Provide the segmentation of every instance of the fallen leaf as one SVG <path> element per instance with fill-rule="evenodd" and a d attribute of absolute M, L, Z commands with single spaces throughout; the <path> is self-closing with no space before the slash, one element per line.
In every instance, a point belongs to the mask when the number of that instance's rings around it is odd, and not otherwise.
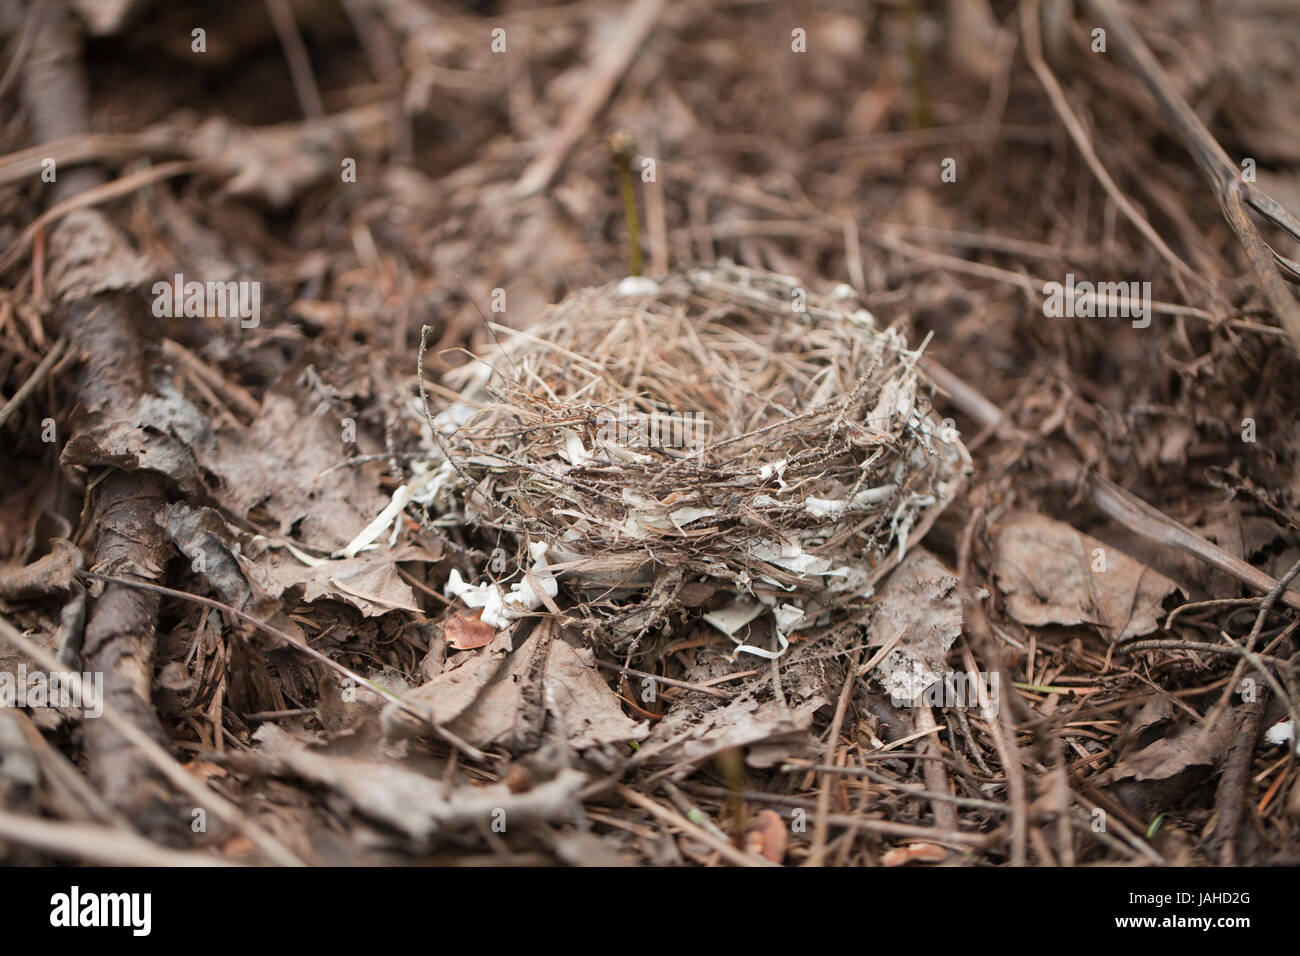
<path fill-rule="evenodd" d="M 162 375 L 152 381 L 153 392 L 141 395 L 131 407 L 115 411 L 111 420 L 100 420 L 98 413 L 82 409 L 74 423 L 75 433 L 65 446 L 61 460 L 65 464 L 157 471 L 171 478 L 188 497 L 212 499 L 241 521 L 259 506 L 273 518 L 281 535 L 291 536 L 308 546 L 330 552 L 348 543 L 385 505 L 372 474 L 363 467 L 337 467 L 340 463 L 338 427 L 326 410 L 305 406 L 311 396 L 293 397 L 273 391 L 265 395 L 258 417 L 246 431 L 215 430 L 209 414 L 200 411 Z M 286 381 L 284 388 L 298 387 Z"/>
<path fill-rule="evenodd" d="M 204 456 L 203 466 L 221 478 L 221 485 L 211 492 L 221 505 L 242 518 L 259 505 L 276 518 L 281 535 L 291 535 L 311 546 L 330 552 L 345 545 L 387 504 L 371 474 L 363 468 L 340 467 L 338 423 L 331 415 L 311 411 L 297 397 L 271 392 L 264 397 L 258 417 L 245 432 L 219 432 Z"/>
<path fill-rule="evenodd" d="M 194 508 L 181 500 L 163 508 L 155 516 L 156 523 L 166 531 L 176 546 L 199 574 L 211 585 L 221 599 L 238 610 L 269 621 L 280 609 L 276 600 L 284 590 L 255 566 L 241 560 L 238 530 L 232 527 L 212 508 Z"/>
<path fill-rule="evenodd" d="M 513 630 L 505 630 L 500 632 L 491 644 L 474 655 L 458 655 L 449 661 L 447 668 L 430 681 L 416 688 L 406 695 L 408 702 L 418 707 L 427 708 L 438 723 L 445 725 L 464 714 L 504 667 L 511 650 Z M 386 737 L 395 740 L 418 736 L 426 731 L 426 727 L 396 705 L 388 704 L 380 718 Z"/>
<path fill-rule="evenodd" d="M 466 617 L 451 611 L 444 620 L 444 632 L 449 645 L 458 650 L 475 649 L 489 644 L 497 634 L 496 629 L 476 617 Z"/>
<path fill-rule="evenodd" d="M 698 764 L 733 748 L 750 748 L 746 759 L 750 766 L 771 766 L 793 756 L 803 757 L 813 754 L 813 740 L 810 731 L 814 713 L 827 703 L 824 697 L 815 695 L 797 707 L 784 707 L 777 701 L 760 702 L 749 696 L 742 696 L 702 715 L 688 707 L 676 708 L 655 726 L 654 731 L 640 749 L 637 758 L 655 766 Z"/>
<path fill-rule="evenodd" d="M 378 616 L 393 610 L 421 611 L 410 586 L 397 574 L 396 563 L 405 560 L 427 560 L 428 556 L 415 549 L 366 551 L 355 558 L 325 561 L 307 568 L 296 561 L 287 559 L 278 565 L 274 575 L 284 588 L 299 586 L 303 588 L 302 600 L 307 603 L 326 598 L 351 604 L 368 617 Z"/>
<path fill-rule="evenodd" d="M 1007 611 L 1018 621 L 1029 626 L 1090 624 L 1114 642 L 1149 633 L 1159 625 L 1163 600 L 1178 587 L 1174 582 L 1116 549 L 1078 531 L 1068 525 L 1036 514 L 1018 513 L 1005 517 L 994 530 L 993 571 L 1005 596 Z"/>
<path fill-rule="evenodd" d="M 929 843 L 913 843 L 903 847 L 896 847 L 886 852 L 881 859 L 881 864 L 886 867 L 897 867 L 913 862 L 937 863 L 947 858 L 948 852 L 945 848 Z"/>
<path fill-rule="evenodd" d="M 479 748 L 499 746 L 512 750 L 528 743 L 517 736 L 536 690 L 540 690 L 548 720 L 560 722 L 570 746 L 580 751 L 595 746 L 641 740 L 650 733 L 646 724 L 626 717 L 620 699 L 598 675 L 593 664 L 581 656 L 558 634 L 552 641 L 545 662 L 542 689 L 529 687 L 528 670 L 543 638 L 541 626 L 511 655 L 506 666 L 462 715 L 447 724 L 450 729 Z"/>
<path fill-rule="evenodd" d="M 392 762 L 332 755 L 307 746 L 269 722 L 255 732 L 259 752 L 273 761 L 282 772 L 322 785 L 345 798 L 358 814 L 387 824 L 420 842 L 443 832 L 457 832 L 482 826 L 504 812 L 512 826 L 537 821 L 571 821 L 580 811 L 579 792 L 587 780 L 586 775 L 572 768 L 561 769 L 555 778 L 520 793 L 512 793 L 506 784 L 455 787 Z"/>
<path fill-rule="evenodd" d="M 7 600 L 20 600 L 70 590 L 75 582 L 76 574 L 83 562 L 81 551 L 71 542 L 61 538 L 51 539 L 51 551 L 32 563 L 19 567 L 0 566 L 0 598 Z"/>
<path fill-rule="evenodd" d="M 746 828 L 744 840 L 744 849 L 749 853 L 761 856 L 774 863 L 781 863 L 785 856 L 788 840 L 787 826 L 778 813 L 769 808 L 759 812 Z"/>
<path fill-rule="evenodd" d="M 298 630 L 285 620 L 279 603 L 283 593 L 301 587 L 301 602 L 310 603 L 327 598 L 352 605 L 368 618 L 396 610 L 421 611 L 412 591 L 396 572 L 397 561 L 434 561 L 438 557 L 413 546 L 367 551 L 352 559 L 320 560 L 309 566 L 284 550 L 272 549 L 264 539 L 253 540 L 228 524 L 214 509 L 191 507 L 180 501 L 164 508 L 156 518 L 182 552 L 228 604 L 292 632 Z"/>
<path fill-rule="evenodd" d="M 1216 706 L 1200 723 L 1183 725 L 1133 753 L 1125 755 L 1112 766 L 1095 777 L 1094 782 L 1105 789 L 1138 816 L 1145 819 L 1180 803 L 1209 777 L 1215 767 L 1224 759 L 1239 728 L 1239 713 L 1230 706 Z"/>
<path fill-rule="evenodd" d="M 626 717 L 620 699 L 598 675 L 593 664 L 559 635 L 552 640 L 543 665 L 541 687 L 531 686 L 530 668 L 541 649 L 543 629 L 540 625 L 520 647 L 511 652 L 512 629 L 496 633 L 484 651 L 466 657 L 465 665 L 452 667 L 406 696 L 411 704 L 430 707 L 436 720 L 473 745 L 482 748 L 499 746 L 516 753 L 527 748 L 528 741 L 521 738 L 521 729 L 530 710 L 541 700 L 545 719 L 563 727 L 568 745 L 577 750 L 641 740 L 650 732 L 646 724 Z M 386 734 L 396 739 L 422 733 L 425 729 L 390 704 L 382 719 Z"/>
<path fill-rule="evenodd" d="M 941 679 L 948 651 L 962 630 L 962 610 L 957 578 L 934 555 L 916 546 L 884 582 L 869 631 L 868 645 L 884 646 L 901 631 L 902 639 L 873 671 L 895 703 L 914 701 L 932 684 Z"/>

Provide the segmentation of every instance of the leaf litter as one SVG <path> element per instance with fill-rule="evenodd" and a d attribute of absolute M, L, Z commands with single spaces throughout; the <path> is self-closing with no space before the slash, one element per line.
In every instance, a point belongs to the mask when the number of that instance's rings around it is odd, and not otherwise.
<path fill-rule="evenodd" d="M 81 516 L 105 473 L 165 475 L 169 499 L 156 518 L 174 552 L 171 562 L 96 569 L 152 577 L 220 601 L 326 654 L 330 668 L 225 612 L 166 595 L 158 620 L 155 701 L 176 751 L 277 821 L 305 859 L 386 862 L 480 856 L 488 846 L 516 861 L 800 861 L 898 864 L 1221 861 L 1221 827 L 1255 858 L 1286 860 L 1299 816 L 1294 762 L 1278 762 L 1294 687 L 1293 591 L 1270 598 L 1220 554 L 1176 544 L 1150 520 L 1087 507 L 1098 481 L 1132 490 L 1197 540 L 1278 579 L 1295 563 L 1294 360 L 1210 193 L 1199 198 L 1194 163 L 1171 152 L 1150 106 L 1072 81 L 1070 37 L 1056 37 L 1046 57 L 1089 112 L 1096 154 L 1211 282 L 1188 284 L 1130 223 L 1107 219 L 1116 197 L 1081 164 L 1029 63 L 989 53 L 1019 24 L 984 2 L 916 14 L 945 44 L 928 50 L 935 127 L 909 115 L 902 23 L 832 3 L 809 24 L 821 55 L 795 110 L 771 110 L 790 93 L 785 71 L 756 72 L 767 28 L 736 8 L 679 10 L 685 28 L 655 35 L 632 70 L 586 140 L 548 142 L 550 190 L 521 198 L 516 188 L 579 88 L 591 88 L 589 11 L 528 19 L 540 99 L 505 112 L 482 108 L 500 89 L 475 16 L 435 21 L 416 4 L 372 5 L 404 68 L 398 102 L 350 88 L 349 108 L 306 123 L 277 94 L 192 116 L 178 90 L 144 98 L 106 78 L 102 128 L 139 130 L 83 144 L 106 168 L 181 156 L 199 163 L 99 215 L 70 214 L 0 303 L 0 385 L 13 396 L 56 334 L 40 285 L 59 300 L 146 289 L 157 273 L 265 279 L 268 326 L 236 329 L 210 317 L 138 332 L 149 351 L 146 388 L 126 402 L 84 402 L 62 363 L 4 426 L 15 442 L 0 508 L 0 612 L 56 652 L 100 594 L 77 595 L 98 533 Z M 1251 96 L 1253 63 L 1268 62 L 1281 103 L 1296 63 L 1271 14 L 1243 11 L 1216 43 L 1173 2 L 1132 12 L 1184 95 L 1232 152 L 1291 154 L 1273 98 Z M 1172 305 L 1146 330 L 1043 320 L 1034 277 L 1130 267 Z M 653 276 L 625 279 L 619 208 L 595 127 L 625 123 L 660 160 L 661 184 L 644 190 Z M 4 808 L 78 820 L 97 811 L 54 785 L 58 769 L 0 712 Z M 1005 673 L 1005 715 L 959 706 L 899 707 L 957 666 Z M 935 192 L 914 174 L 972 141 L 959 116 L 982 116 L 979 151 L 962 151 L 962 184 L 995 175 L 999 188 Z M 280 69 L 267 25 L 231 8 L 259 52 L 214 54 L 202 87 L 251 63 Z M 410 377 L 420 323 L 432 325 L 425 366 L 432 430 Z M 508 289 L 510 313 L 485 330 L 468 291 Z M 961 389 L 926 384 L 937 362 L 987 393 L 999 420 Z M 736 90 L 724 121 L 673 68 L 681 60 L 708 90 Z M 57 483 L 36 424 L 49 416 L 67 433 Z M 203 850 L 247 856 L 253 843 L 222 825 Z M 971 420 L 976 473 L 963 489 L 968 459 L 945 413 Z M 328 6 L 304 12 L 310 46 L 331 35 Z M 522 823 L 497 842 L 480 833 L 495 809 Z M 339 190 L 338 155 L 357 154 L 367 174 Z M 36 219 L 40 197 L 13 193 L 15 221 Z M 88 11 L 109 45 L 123 20 Z M 609 780 L 627 779 L 643 802 L 621 802 Z M 1104 839 L 1088 823 L 1100 806 L 1115 824 Z M 704 440 L 677 444 L 688 411 Z M 47 728 L 75 734 L 75 714 L 61 714 Z M 1287 176 L 1260 168 L 1279 197 Z M 161 44 L 162 22 L 133 42 Z M 647 440 L 656 417 L 672 440 Z M 814 833 L 788 826 L 802 811 Z"/>

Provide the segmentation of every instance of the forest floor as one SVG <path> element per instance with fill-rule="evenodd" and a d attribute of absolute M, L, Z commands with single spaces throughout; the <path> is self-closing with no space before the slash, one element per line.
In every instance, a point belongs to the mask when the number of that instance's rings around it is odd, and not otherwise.
<path fill-rule="evenodd" d="M 1085 0 L 1073 6 L 1035 0 L 553 3 L 354 0 L 228 4 L 14 0 L 0 4 L 6 47 L 0 107 L 0 703 L 6 675 L 73 670 L 101 689 L 94 718 L 75 705 L 0 707 L 0 859 L 7 863 L 228 861 L 342 863 L 934 865 L 1297 864 L 1300 786 L 1293 727 L 1300 696 L 1300 522 L 1300 309 L 1286 283 L 1300 276 L 1300 63 L 1300 9 L 1268 0 Z M 919 405 L 970 452 L 960 487 L 869 598 L 831 608 L 775 657 L 737 651 L 737 644 L 776 648 L 769 616 L 720 628 L 737 595 L 706 575 L 678 573 L 670 600 L 633 639 L 600 621 L 625 606 L 593 598 L 496 522 L 459 466 L 434 490 L 445 445 L 430 423 L 454 419 L 477 367 L 522 354 L 519 336 L 562 300 L 626 309 L 632 231 L 652 298 L 675 275 L 788 276 L 810 303 L 862 314 L 905 339 L 925 380 Z M 528 611 L 499 624 L 472 603 L 488 594 L 533 594 Z M 628 362 L 669 347 L 651 335 L 618 343 Z M 575 368 L 605 355 L 568 352 Z"/>

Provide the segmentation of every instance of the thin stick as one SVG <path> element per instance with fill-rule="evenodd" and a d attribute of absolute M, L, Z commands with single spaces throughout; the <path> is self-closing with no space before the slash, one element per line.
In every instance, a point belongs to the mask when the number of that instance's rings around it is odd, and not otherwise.
<path fill-rule="evenodd" d="M 606 140 L 620 182 L 623 199 L 628 246 L 629 276 L 641 276 L 643 269 L 643 264 L 640 234 L 640 228 L 635 189 L 630 167 L 635 155 L 635 145 L 629 133 L 617 131 Z"/>
<path fill-rule="evenodd" d="M 35 0 L 28 8 L 22 31 L 12 57 L 0 81 L 0 100 L 7 92 L 14 79 L 20 75 L 20 70 L 32 48 L 36 33 L 36 27 L 43 15 L 46 0 Z"/>
<path fill-rule="evenodd" d="M 732 695 L 702 685 L 675 679 L 596 659 L 595 664 L 600 667 L 633 676 L 639 677 L 670 686 L 677 687 L 694 691 L 725 700 L 730 700 Z"/>
<path fill-rule="evenodd" d="M 922 786 L 911 785 L 876 772 L 866 767 L 852 766 L 816 765 L 808 769 L 815 771 L 859 777 L 865 777 L 879 784 L 893 788 L 903 795 L 919 799 L 933 800 L 976 809 L 981 809 L 1005 815 L 1012 811 L 1008 804 L 975 798 L 960 797 L 949 793 L 926 789 Z M 925 765 L 935 765 L 939 758 L 934 761 L 927 761 Z"/>
<path fill-rule="evenodd" d="M 433 717 L 432 712 L 416 707 L 382 686 L 364 677 L 309 645 L 294 638 L 285 632 L 223 602 L 163 586 L 125 578 L 84 571 L 82 575 L 86 577 L 150 591 L 200 604 L 230 614 L 294 647 L 343 676 L 390 700 L 410 715 L 428 724 L 440 737 L 475 760 L 486 760 L 485 754 L 441 726 Z"/>
<path fill-rule="evenodd" d="M 1042 57 L 1038 6 L 1039 0 L 1021 0 L 1020 13 L 1026 53 L 1032 68 L 1085 161 L 1106 192 L 1135 227 L 1179 273 L 1190 279 L 1200 279 L 1193 270 L 1174 253 L 1114 181 L 1098 157 L 1085 130 L 1075 115 L 1058 82 Z"/>
<path fill-rule="evenodd" d="M 662 822 L 679 828 L 692 838 L 714 850 L 734 865 L 744 867 L 777 866 L 768 860 L 745 853 L 701 827 L 693 823 L 684 816 L 635 791 L 624 785 L 619 785 L 616 790 L 624 800 L 645 810 Z"/>
<path fill-rule="evenodd" d="M 193 173 L 207 167 L 207 163 L 200 161 L 172 161 L 130 174 L 113 181 L 77 194 L 48 209 L 27 226 L 19 237 L 0 258 L 0 275 L 6 273 L 31 245 L 36 235 L 55 221 L 73 211 L 113 200 L 129 194 L 147 185 L 169 178 Z"/>
<path fill-rule="evenodd" d="M 60 338 L 53 344 L 48 352 L 32 373 L 0 411 L 0 429 L 38 386 L 62 356 L 66 347 L 66 339 Z"/>
<path fill-rule="evenodd" d="M 1274 578 L 1225 551 L 1110 480 L 1089 471 L 1063 456 L 1054 456 L 1054 463 L 1068 466 L 1085 483 L 1094 506 L 1109 517 L 1150 540 L 1179 550 L 1211 566 L 1264 593 L 1269 592 L 1279 584 Z M 1007 428 L 1001 409 L 964 381 L 928 357 L 923 357 L 920 364 L 922 369 L 957 406 L 984 428 Z M 1289 588 L 1281 593 L 1281 599 L 1294 608 L 1300 609 L 1300 594 Z"/>
<path fill-rule="evenodd" d="M 34 847 L 57 855 L 114 866 L 171 867 L 191 867 L 208 866 L 223 867 L 240 865 L 213 855 L 175 850 L 161 846 L 133 833 L 90 823 L 64 823 L 0 810 L 0 837 L 9 841 Z"/>
<path fill-rule="evenodd" d="M 611 35 L 615 38 L 603 47 L 578 88 L 583 91 L 569 108 L 563 124 L 534 160 L 525 169 L 512 191 L 517 199 L 530 196 L 548 187 L 563 164 L 569 153 L 586 132 L 632 62 L 666 7 L 666 0 L 637 0 L 628 9 L 622 21 Z"/>
<path fill-rule="evenodd" d="M 39 175 L 42 161 L 47 158 L 55 160 L 58 169 L 104 159 L 130 159 L 144 155 L 183 154 L 186 149 L 171 140 L 170 134 L 155 129 L 140 133 L 94 133 L 82 135 L 63 136 L 0 156 L 0 186 L 8 186 Z"/>
<path fill-rule="evenodd" d="M 817 802 L 813 841 L 807 866 L 818 867 L 824 866 L 827 839 L 831 789 L 833 778 L 828 774 L 823 774 Z M 833 764 L 835 755 L 849 700 L 857 679 L 856 667 L 850 665 L 838 699 L 825 750 L 823 764 Z"/>
<path fill-rule="evenodd" d="M 976 680 L 976 684 L 980 706 L 1003 768 L 1012 810 L 1011 865 L 1023 867 L 1026 863 L 1026 848 L 1028 837 L 1028 810 L 1025 779 L 1013 723 L 1003 707 L 992 708 L 984 680 Z M 963 614 L 968 635 L 979 638 L 987 655 L 986 667 L 991 672 L 1002 672 L 1004 668 L 993 639 L 987 611 L 973 580 L 972 565 L 974 535 L 984 518 L 983 507 L 976 507 L 963 530 L 959 543 L 957 576 L 961 583 Z M 970 639 L 963 633 L 960 642 L 963 664 L 969 673 L 979 673 Z"/>
<path fill-rule="evenodd" d="M 327 114 L 312 70 L 308 53 L 295 20 L 292 9 L 286 0 L 266 0 L 268 11 L 276 31 L 290 71 L 292 80 L 302 111 L 307 119 L 321 119 Z"/>
<path fill-rule="evenodd" d="M 236 806 L 210 788 L 205 782 L 184 770 L 169 753 L 129 719 L 118 712 L 114 704 L 106 699 L 94 702 L 102 706 L 102 717 L 115 731 L 140 750 L 144 755 L 170 782 L 200 805 L 210 807 L 217 817 L 245 835 L 272 861 L 283 866 L 304 866 L 304 862 L 272 835 L 264 830 Z M 54 655 L 23 635 L 6 620 L 0 616 L 0 634 L 16 648 L 48 671 L 63 673 L 71 688 L 84 702 L 94 698 L 94 689 L 83 687 L 80 675 L 74 672 L 66 672 Z"/>
<path fill-rule="evenodd" d="M 1092 16 L 1105 27 L 1111 41 L 1151 92 L 1166 119 L 1170 122 L 1214 188 L 1225 217 L 1244 248 L 1265 295 L 1296 349 L 1300 352 L 1300 309 L 1278 270 L 1279 255 L 1264 242 L 1246 212 L 1245 203 L 1300 240 L 1300 223 L 1275 201 L 1253 185 L 1243 181 L 1239 170 L 1184 98 L 1177 92 L 1141 37 L 1110 0 L 1084 0 L 1084 5 Z"/>
<path fill-rule="evenodd" d="M 943 765 L 937 761 L 925 761 L 921 767 L 928 790 L 936 794 L 936 799 L 931 803 L 936 825 L 946 830 L 957 830 L 959 822 L 953 805 L 947 801 L 953 798 L 951 779 Z M 914 707 L 915 729 L 919 732 L 931 733 L 938 729 L 932 710 L 929 706 Z M 926 751 L 937 756 L 942 756 L 942 743 L 937 739 L 932 739 L 925 742 Z"/>
<path fill-rule="evenodd" d="M 109 803 L 87 780 L 83 774 L 70 759 L 48 741 L 23 710 L 14 709 L 13 713 L 30 748 L 43 763 L 42 771 L 52 784 L 61 784 L 71 791 L 71 797 L 80 801 L 86 812 L 102 824 L 121 829 L 131 830 L 132 826 L 128 818 Z"/>
<path fill-rule="evenodd" d="M 1148 650 L 1161 649 L 1181 650 L 1214 653 L 1246 660 L 1246 650 L 1234 644 L 1224 645 L 1173 639 L 1152 639 L 1135 641 L 1124 644 L 1117 649 L 1119 653 L 1126 655 Z M 1284 665 L 1288 663 L 1270 655 L 1255 654 L 1256 659 L 1264 662 Z"/>
<path fill-rule="evenodd" d="M 163 353 L 182 362 L 200 379 L 227 402 L 233 405 L 250 420 L 256 420 L 261 409 L 260 403 L 245 389 L 228 381 L 218 372 L 184 346 L 170 339 L 163 339 L 162 344 Z"/>
<path fill-rule="evenodd" d="M 997 845 L 1005 839 L 1006 833 L 1004 829 L 985 834 L 944 831 L 930 827 L 842 814 L 827 814 L 827 823 L 832 826 L 856 828 L 868 832 L 961 847 L 986 848 Z M 741 791 L 740 797 L 745 800 L 806 809 L 812 806 L 812 801 L 793 796 L 755 791 Z M 686 782 L 681 787 L 689 792 L 721 798 L 729 797 L 732 792 L 722 787 Z"/>

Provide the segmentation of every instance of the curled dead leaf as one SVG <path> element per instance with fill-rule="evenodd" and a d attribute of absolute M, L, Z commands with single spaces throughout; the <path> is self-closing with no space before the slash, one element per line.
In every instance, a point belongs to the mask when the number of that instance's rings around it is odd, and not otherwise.
<path fill-rule="evenodd" d="M 448 614 L 444 621 L 444 631 L 448 645 L 458 650 L 473 649 L 485 646 L 491 642 L 496 635 L 496 629 L 476 617 L 466 617 L 453 612 Z"/>
<path fill-rule="evenodd" d="M 882 857 L 881 861 L 883 866 L 892 867 L 900 866 L 914 862 L 934 863 L 941 862 L 947 857 L 948 852 L 945 848 L 929 843 L 913 843 L 903 847 L 896 847 L 886 852 Z"/>
<path fill-rule="evenodd" d="M 771 809 L 763 809 L 747 826 L 744 837 L 744 848 L 747 852 L 760 856 L 774 863 L 781 863 L 785 856 L 788 840 L 787 829 L 785 823 L 777 812 Z"/>

